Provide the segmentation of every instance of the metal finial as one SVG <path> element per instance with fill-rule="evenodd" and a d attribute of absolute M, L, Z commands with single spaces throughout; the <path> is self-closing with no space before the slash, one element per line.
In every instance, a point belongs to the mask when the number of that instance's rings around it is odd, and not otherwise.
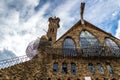
<path fill-rule="evenodd" d="M 84 24 L 83 16 L 84 12 L 85 2 L 82 2 L 81 5 L 81 13 L 80 11 L 81 19 L 81 23 Z"/>

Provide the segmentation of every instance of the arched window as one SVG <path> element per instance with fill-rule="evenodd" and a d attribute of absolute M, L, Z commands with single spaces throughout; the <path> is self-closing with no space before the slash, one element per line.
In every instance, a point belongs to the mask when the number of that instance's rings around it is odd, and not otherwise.
<path fill-rule="evenodd" d="M 91 73 L 94 74 L 95 73 L 93 64 L 91 63 L 89 63 L 88 66 Z"/>
<path fill-rule="evenodd" d="M 104 52 L 102 47 L 97 38 L 93 35 L 87 31 L 82 31 L 80 35 L 80 46 L 83 52 L 83 56 L 104 56 Z"/>
<path fill-rule="evenodd" d="M 53 34 L 54 32 L 54 27 L 52 30 Z"/>
<path fill-rule="evenodd" d="M 98 69 L 101 74 L 104 74 L 104 68 L 103 70 L 102 64 L 98 63 L 97 64 Z"/>
<path fill-rule="evenodd" d="M 71 73 L 75 75 L 76 73 L 76 64 L 75 63 L 71 63 Z"/>
<path fill-rule="evenodd" d="M 62 48 L 63 52 L 63 55 L 66 56 L 76 56 L 76 52 L 75 45 L 74 41 L 70 38 L 66 38 L 63 42 Z"/>
<path fill-rule="evenodd" d="M 57 73 L 58 71 L 58 63 L 56 61 L 53 65 L 53 72 Z"/>
<path fill-rule="evenodd" d="M 112 68 L 110 64 L 108 63 L 106 63 L 107 68 L 111 75 L 112 74 L 114 73 Z"/>
<path fill-rule="evenodd" d="M 52 38 L 50 36 L 49 41 L 52 41 Z"/>
<path fill-rule="evenodd" d="M 52 28 L 51 27 L 50 32 L 54 32 L 54 28 Z"/>
<path fill-rule="evenodd" d="M 62 72 L 63 74 L 67 74 L 67 65 L 68 64 L 64 63 L 62 65 Z"/>
<path fill-rule="evenodd" d="M 112 55 L 116 56 L 120 56 L 120 49 L 118 45 L 111 39 L 109 38 L 105 38 L 105 42 L 106 44 L 109 48 L 112 53 Z"/>

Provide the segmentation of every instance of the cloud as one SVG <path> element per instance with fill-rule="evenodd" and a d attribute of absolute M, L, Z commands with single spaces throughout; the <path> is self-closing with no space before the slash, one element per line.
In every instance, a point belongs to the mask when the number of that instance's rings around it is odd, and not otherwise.
<path fill-rule="evenodd" d="M 32 16 L 33 13 L 34 15 L 34 8 L 39 4 L 39 0 L 23 0 L 25 1 L 17 0 L 10 0 L 12 1 L 7 3 L 8 9 L 14 9 L 19 12 L 20 12 L 20 19 L 26 20 L 27 19 L 31 16 Z"/>
<path fill-rule="evenodd" d="M 11 59 L 12 57 L 16 57 L 16 56 L 13 52 L 6 49 L 3 49 L 3 51 L 0 51 L 0 61 L 6 59 Z"/>
<path fill-rule="evenodd" d="M 25 55 L 25 50 L 28 44 L 33 40 L 37 39 L 38 36 L 39 38 L 42 34 L 46 34 L 45 33 L 42 29 L 43 28 L 47 29 L 47 23 L 48 25 L 47 19 L 43 17 L 43 16 L 45 12 L 48 8 L 49 7 L 49 3 L 46 3 L 46 4 L 42 6 L 40 10 L 36 12 L 34 9 L 38 4 L 39 2 L 38 0 L 34 1 L 35 0 L 24 0 L 23 2 L 19 0 L 11 0 L 8 2 L 3 1 L 1 4 L 3 4 L 2 8 L 6 10 L 3 10 L 0 8 L 0 10 L 3 12 L 0 12 L 0 16 L 3 16 L 0 19 L 0 37 L 2 37 L 0 44 L 1 44 L 0 49 L 1 50 L 6 49 L 11 51 L 17 55 L 18 56 Z M 28 12 L 26 11 L 30 12 L 29 14 L 25 12 Z M 26 13 L 26 17 L 25 15 Z M 31 8 L 28 8 L 29 7 Z"/>
<path fill-rule="evenodd" d="M 85 0 L 86 5 L 85 6 L 84 15 L 84 19 L 90 22 L 100 28 L 114 35 L 115 35 L 115 31 L 117 27 L 116 25 L 117 25 L 118 18 L 116 17 L 120 16 L 119 13 L 120 15 L 120 2 L 119 0 L 113 1 L 115 0 L 105 0 L 107 1 L 101 0 L 88 0 L 90 1 Z M 59 17 L 60 17 L 61 21 L 60 22 L 61 25 L 59 30 L 58 33 L 59 33 L 58 38 L 69 29 L 70 29 L 71 26 L 77 22 L 80 18 L 80 5 L 81 1 L 79 0 L 77 0 L 72 2 L 71 0 L 67 0 L 67 1 L 55 8 L 54 12 L 53 10 L 53 15 L 55 15 Z"/>
<path fill-rule="evenodd" d="M 118 29 L 117 27 L 116 32 L 115 36 L 120 39 L 120 19 L 118 22 Z"/>
<path fill-rule="evenodd" d="M 85 19 L 86 19 L 94 24 L 98 25 L 99 26 L 103 29 L 107 29 L 103 27 L 105 27 L 106 26 L 102 26 L 100 25 L 106 21 L 107 24 L 110 20 L 114 19 L 113 13 L 114 15 L 114 12 L 116 16 L 120 10 L 119 11 L 120 7 L 120 0 L 115 0 L 117 1 L 111 0 L 105 0 L 107 1 L 103 0 L 98 0 L 100 1 L 96 0 L 95 1 L 91 2 L 93 1 L 89 1 L 86 3 L 86 7 L 87 9 L 85 11 Z M 107 25 L 106 27 L 108 28 Z M 90 5 L 87 5 L 88 4 Z"/>
<path fill-rule="evenodd" d="M 66 31 L 72 26 L 74 21 L 76 22 L 78 21 L 75 21 L 75 14 L 71 14 L 73 9 L 73 6 L 76 11 L 77 7 L 76 5 L 81 1 L 78 0 L 71 2 L 71 0 L 66 0 L 64 3 L 55 8 L 52 14 L 53 15 L 58 16 L 56 17 L 60 17 L 61 22 L 60 20 L 60 29 L 58 30 L 58 34 L 59 34 L 57 38 L 59 38 L 64 32 L 65 34 L 65 30 Z M 78 6 L 79 6 L 79 5 L 78 4 Z M 79 15 L 78 14 L 78 16 L 79 16 Z"/>

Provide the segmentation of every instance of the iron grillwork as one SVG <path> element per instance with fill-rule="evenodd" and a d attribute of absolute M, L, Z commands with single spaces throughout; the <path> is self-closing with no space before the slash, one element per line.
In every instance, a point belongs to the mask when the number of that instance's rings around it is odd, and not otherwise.
<path fill-rule="evenodd" d="M 0 63 L 0 69 L 3 69 L 8 67 L 13 66 L 20 63 L 30 60 L 29 59 L 25 54 L 24 56 L 14 57 L 9 59 L 1 60 Z"/>
<path fill-rule="evenodd" d="M 92 46 L 94 47 L 88 47 L 80 49 L 78 47 L 77 49 L 73 48 L 63 48 L 65 49 L 59 48 L 47 48 L 44 50 L 47 54 L 48 56 L 56 59 L 63 58 L 73 58 L 78 59 L 82 58 L 87 59 L 120 59 L 120 49 L 117 48 L 117 50 L 114 45 L 114 48 L 111 49 L 114 50 L 114 54 L 113 51 L 109 51 L 111 50 L 107 47 L 99 46 L 100 47 L 96 46 L 98 47 Z"/>

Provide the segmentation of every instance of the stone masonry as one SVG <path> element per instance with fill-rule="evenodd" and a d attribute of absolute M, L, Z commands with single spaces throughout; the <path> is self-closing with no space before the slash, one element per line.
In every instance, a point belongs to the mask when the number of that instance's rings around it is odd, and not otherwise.
<path fill-rule="evenodd" d="M 57 30 L 59 27 L 59 23 L 60 19 L 55 17 L 54 18 L 50 17 L 49 20 L 49 26 L 47 34 L 42 36 L 40 39 L 40 41 L 38 49 L 38 54 L 33 58 L 30 60 L 23 63 L 18 64 L 4 69 L 0 69 L 0 80 L 88 80 L 84 77 L 90 77 L 91 79 L 92 80 L 120 80 L 120 56 L 115 57 L 113 56 L 109 56 L 111 55 L 111 51 L 110 50 L 107 46 L 105 42 L 105 38 L 109 38 L 115 42 L 119 47 L 120 43 L 120 40 L 113 36 L 109 33 L 105 32 L 105 31 L 98 28 L 94 25 L 84 20 L 84 24 L 81 23 L 81 20 L 80 20 L 75 24 L 63 35 L 57 40 L 56 41 Z M 102 56 L 90 57 L 92 56 L 87 57 L 83 57 L 81 56 L 83 53 L 80 44 L 80 35 L 82 31 L 87 31 L 89 32 L 96 37 L 102 46 L 106 56 L 100 57 Z M 77 55 L 81 55 L 79 56 L 64 56 L 62 55 L 63 43 L 66 38 L 68 38 L 68 37 L 72 39 L 74 41 Z M 71 63 L 75 63 L 76 65 L 76 74 L 72 74 L 71 71 Z M 97 68 L 97 63 L 103 64 L 102 65 L 104 71 L 104 74 L 100 74 L 98 67 Z M 89 62 L 93 64 L 95 73 L 93 75 L 90 71 L 88 67 Z M 62 71 L 62 64 L 65 63 L 67 64 L 67 74 L 63 74 Z M 106 63 L 109 63 L 111 66 L 114 72 L 115 73 L 111 74 L 110 73 L 107 68 Z M 58 71 L 56 74 L 53 70 L 53 65 L 55 62 L 58 63 Z"/>

